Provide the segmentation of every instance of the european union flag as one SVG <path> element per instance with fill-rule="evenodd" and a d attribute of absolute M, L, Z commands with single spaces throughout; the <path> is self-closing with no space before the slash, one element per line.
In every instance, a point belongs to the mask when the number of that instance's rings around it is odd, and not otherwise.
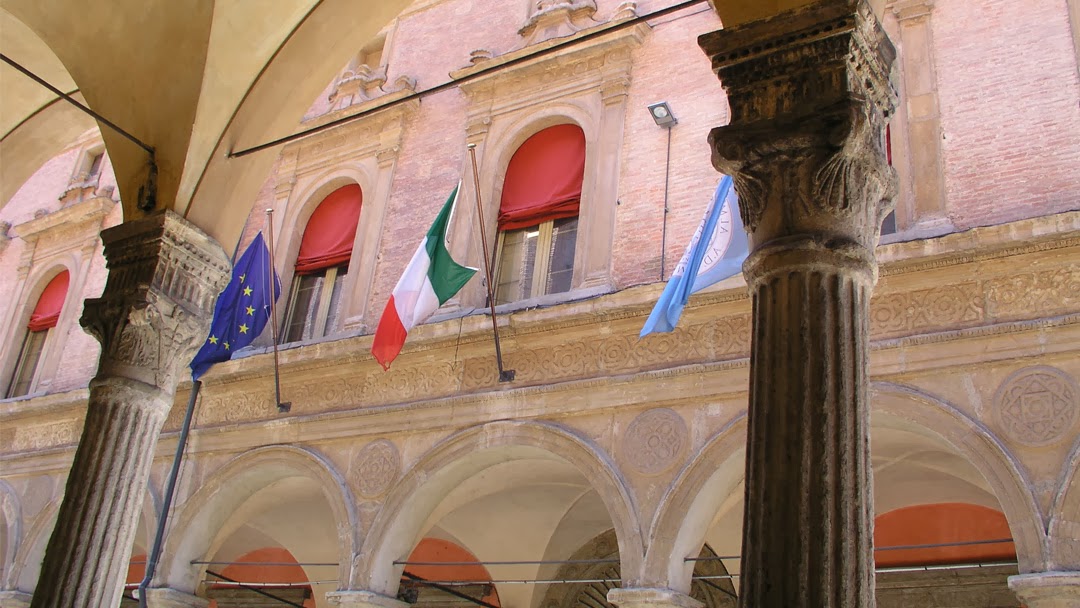
<path fill-rule="evenodd" d="M 230 282 L 218 297 L 208 338 L 190 364 L 193 380 L 197 380 L 216 363 L 229 360 L 234 352 L 250 344 L 264 329 L 270 317 L 272 297 L 275 301 L 280 293 L 280 284 L 277 273 L 273 271 L 273 295 L 269 295 L 271 263 L 267 247 L 260 231 L 235 265 Z"/>
<path fill-rule="evenodd" d="M 731 177 L 725 175 L 720 181 L 708 210 L 644 326 L 639 337 L 643 338 L 651 332 L 672 332 L 691 294 L 703 289 L 740 272 L 748 253 L 748 239 L 741 222 L 736 191 Z"/>

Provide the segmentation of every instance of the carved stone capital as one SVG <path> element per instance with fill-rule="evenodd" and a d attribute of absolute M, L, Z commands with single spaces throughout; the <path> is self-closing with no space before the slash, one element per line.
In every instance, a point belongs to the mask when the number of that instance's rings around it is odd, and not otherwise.
<path fill-rule="evenodd" d="M 151 588 L 146 590 L 147 596 L 147 604 L 149 608 L 206 608 L 209 604 L 209 600 L 193 595 L 169 588 Z"/>
<path fill-rule="evenodd" d="M 1018 575 L 1009 577 L 1008 586 L 1028 608 L 1074 608 L 1078 605 L 1080 596 L 1080 572 L 1044 572 L 1038 573 Z"/>
<path fill-rule="evenodd" d="M 222 248 L 202 231 L 171 211 L 141 220 L 131 221 L 101 232 L 109 275 L 102 297 L 86 300 L 81 324 L 103 344 L 98 377 L 127 377 L 153 386 L 174 388 L 178 374 L 189 362 L 208 327 L 215 298 L 228 280 L 230 263 Z"/>
<path fill-rule="evenodd" d="M 609 602 L 621 608 L 702 608 L 704 604 L 688 595 L 668 589 L 652 588 L 614 588 L 608 591 L 607 598 Z"/>
<path fill-rule="evenodd" d="M 732 119 L 730 125 L 714 129 L 710 135 L 714 167 L 733 176 L 740 198 L 740 211 L 745 226 L 754 234 L 756 243 L 803 234 L 818 234 L 826 241 L 838 238 L 870 248 L 876 245 L 880 223 L 891 207 L 896 190 L 896 173 L 886 162 L 883 132 L 897 99 L 890 77 L 895 51 L 865 1 L 825 0 L 775 17 L 703 35 L 699 40 L 728 93 Z M 764 213 L 768 206 L 782 207 L 782 212 Z"/>
<path fill-rule="evenodd" d="M 328 592 L 325 596 L 331 605 L 347 608 L 407 608 L 408 604 L 399 600 L 368 591 L 362 590 L 347 590 L 341 591 Z"/>
<path fill-rule="evenodd" d="M 0 591 L 0 608 L 28 608 L 30 605 L 31 597 L 29 594 L 18 591 Z"/>

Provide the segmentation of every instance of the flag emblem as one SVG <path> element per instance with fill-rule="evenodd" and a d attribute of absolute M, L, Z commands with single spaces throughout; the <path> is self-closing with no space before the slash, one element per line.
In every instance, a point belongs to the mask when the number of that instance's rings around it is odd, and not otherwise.
<path fill-rule="evenodd" d="M 229 283 L 217 298 L 209 335 L 190 364 L 193 380 L 197 380 L 216 363 L 229 360 L 235 351 L 248 345 L 263 331 L 270 317 L 271 298 L 276 299 L 280 293 L 280 285 L 276 272 L 273 273 L 273 295 L 270 286 L 271 261 L 261 231 L 240 257 L 235 266 Z"/>

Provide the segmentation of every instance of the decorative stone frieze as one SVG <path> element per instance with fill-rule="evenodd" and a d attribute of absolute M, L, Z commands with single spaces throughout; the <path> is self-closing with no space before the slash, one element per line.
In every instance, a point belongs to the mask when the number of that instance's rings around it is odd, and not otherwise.
<path fill-rule="evenodd" d="M 1020 444 L 1033 447 L 1042 446 L 1077 437 L 1074 431 L 1080 415 L 1080 387 L 1070 375 L 1058 369 L 1048 366 L 1033 366 L 1016 371 L 1004 380 L 995 395 L 996 417 L 1001 428 L 1007 437 Z"/>
<path fill-rule="evenodd" d="M 118 604 L 159 432 L 173 401 L 176 383 L 205 336 L 215 297 L 227 280 L 230 262 L 221 248 L 205 234 L 175 214 L 169 212 L 129 222 L 102 232 L 110 275 L 102 296 L 86 302 L 82 323 L 103 344 L 98 373 L 91 383 L 85 424 L 68 479 L 66 491 L 41 569 L 41 580 L 56 582 L 36 590 L 33 607 L 82 605 L 109 606 Z"/>
<path fill-rule="evenodd" d="M 699 39 L 728 94 L 732 124 L 712 130 L 713 166 L 735 179 L 743 222 L 753 237 L 753 249 L 743 268 L 754 302 L 740 601 L 748 606 L 833 607 L 874 606 L 874 569 L 872 555 L 872 474 L 869 455 L 869 302 L 878 271 L 874 253 L 882 220 L 891 208 L 896 178 L 884 155 L 884 128 L 896 100 L 890 77 L 895 52 L 865 1 L 825 0 L 769 18 L 707 34 Z"/>
<path fill-rule="evenodd" d="M 685 594 L 668 589 L 644 588 L 613 588 L 607 592 L 607 598 L 609 602 L 620 608 L 704 608 L 705 604 Z"/>

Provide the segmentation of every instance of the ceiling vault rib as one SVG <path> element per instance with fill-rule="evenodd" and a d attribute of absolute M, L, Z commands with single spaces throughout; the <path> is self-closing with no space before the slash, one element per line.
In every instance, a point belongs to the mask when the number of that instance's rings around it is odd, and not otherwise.
<path fill-rule="evenodd" d="M 154 154 L 154 148 L 140 140 L 122 128 L 49 83 L 23 66 L 0 52 L 0 58 L 6 63 L 69 103 L 92 117 L 145 150 L 153 160 Z"/>
<path fill-rule="evenodd" d="M 31 121 L 31 120 L 57 103 L 64 100 L 59 97 L 49 101 L 25 117 L 0 137 L 0 142 L 4 141 L 13 133 Z M 75 88 L 65 94 L 69 96 L 72 96 L 80 92 L 80 89 Z"/>

